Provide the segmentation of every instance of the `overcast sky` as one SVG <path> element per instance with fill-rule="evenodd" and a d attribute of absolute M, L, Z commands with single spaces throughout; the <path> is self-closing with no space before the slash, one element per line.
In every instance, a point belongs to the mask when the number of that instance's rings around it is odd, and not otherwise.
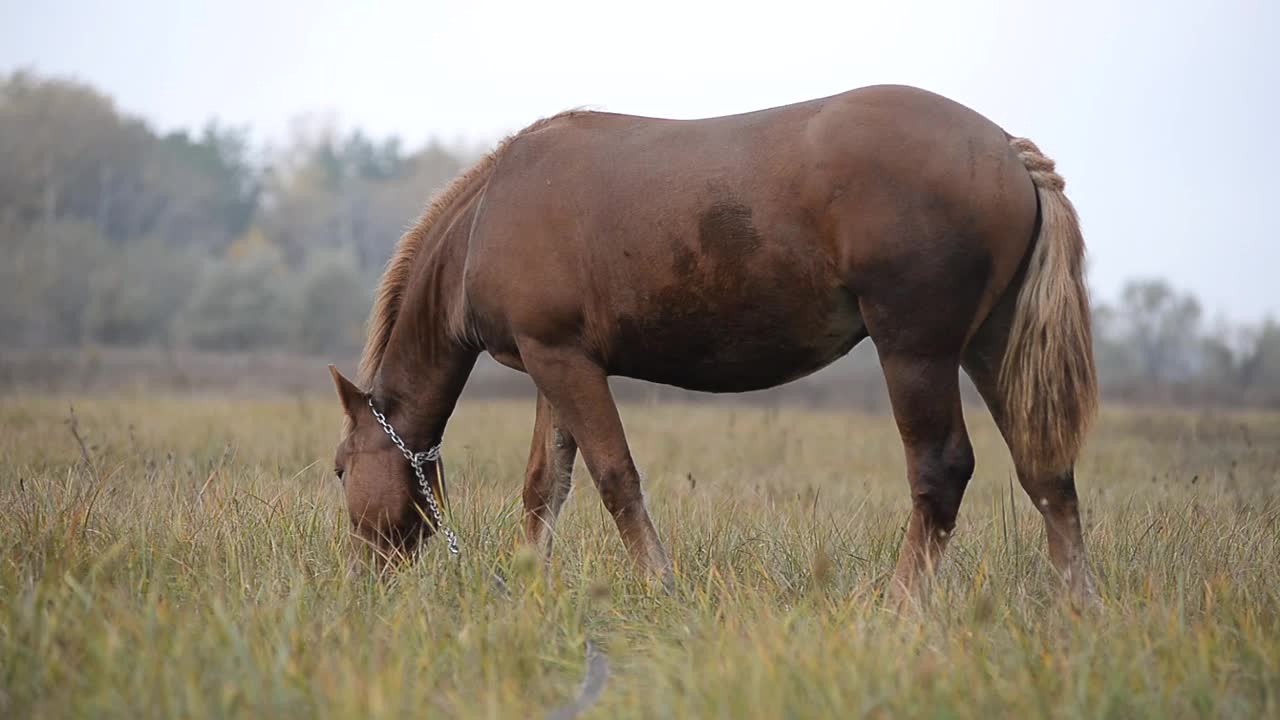
<path fill-rule="evenodd" d="M 437 2 L 249 0 L 0 1 L 0 72 L 25 67 L 89 81 L 162 130 L 203 125 L 209 118 L 251 127 L 257 141 L 280 141 L 298 116 L 322 114 L 377 136 L 397 134 L 412 146 L 431 138 L 488 142 L 539 117 L 576 106 L 669 117 L 697 117 L 758 109 L 878 83 L 906 83 L 928 88 L 969 105 L 1014 134 L 1031 137 L 1058 162 L 1083 221 L 1091 252 L 1091 281 L 1102 298 L 1111 299 L 1130 276 L 1164 276 L 1199 295 L 1209 314 L 1253 321 L 1280 308 L 1280 0 L 1129 2 L 798 2 L 664 2 Z"/>

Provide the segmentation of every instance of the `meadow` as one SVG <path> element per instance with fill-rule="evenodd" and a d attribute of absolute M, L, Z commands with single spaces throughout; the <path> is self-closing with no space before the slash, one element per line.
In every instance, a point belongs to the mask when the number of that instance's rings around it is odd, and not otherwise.
<path fill-rule="evenodd" d="M 909 508 L 900 442 L 891 418 L 826 410 L 645 403 L 626 405 L 623 415 L 656 523 L 672 554 L 678 585 L 670 595 L 632 576 L 619 538 L 580 462 L 549 568 L 522 545 L 520 493 L 533 417 L 533 401 L 464 401 L 445 435 L 453 519 L 463 550 L 456 560 L 434 541 L 417 563 L 388 579 L 350 571 L 341 489 L 331 470 L 338 406 L 329 396 L 263 399 L 121 393 L 91 397 L 10 394 L 0 404 L 0 717 L 477 717 L 539 717 L 573 699 L 582 680 L 588 639 L 606 653 L 610 671 L 603 692 L 581 717 L 691 718 L 866 717 L 1280 717 L 1280 416 L 1107 408 L 1077 469 L 1092 562 L 1105 603 L 1101 611 L 1078 613 L 1059 599 L 1038 516 L 1013 478 L 1008 455 L 983 409 L 967 412 L 978 463 L 946 561 L 927 604 L 900 614 L 882 599 Z"/>

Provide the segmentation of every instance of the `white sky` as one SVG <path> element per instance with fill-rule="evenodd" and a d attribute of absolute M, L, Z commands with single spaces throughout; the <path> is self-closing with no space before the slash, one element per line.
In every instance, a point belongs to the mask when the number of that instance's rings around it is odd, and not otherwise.
<path fill-rule="evenodd" d="M 89 81 L 163 130 L 200 126 L 209 118 L 252 127 L 259 142 L 280 141 L 301 114 L 324 114 L 379 137 L 397 133 L 412 147 L 431 137 L 486 143 L 545 114 L 576 106 L 672 117 L 696 117 L 757 109 L 883 82 L 913 83 L 966 103 L 1015 134 L 1031 137 L 1058 162 L 1084 223 L 1091 252 L 1091 280 L 1103 299 L 1114 298 L 1126 277 L 1163 276 L 1199 295 L 1209 312 L 1251 322 L 1280 309 L 1280 104 L 1280 0 L 1057 2 L 1014 1 L 882 2 L 633 2 L 528 0 L 521 2 L 224 0 L 0 1 L 0 72 L 25 67 Z"/>

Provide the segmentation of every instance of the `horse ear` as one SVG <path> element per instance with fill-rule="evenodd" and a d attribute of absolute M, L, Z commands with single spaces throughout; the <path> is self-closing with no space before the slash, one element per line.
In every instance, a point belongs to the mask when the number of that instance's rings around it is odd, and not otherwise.
<path fill-rule="evenodd" d="M 356 411 L 366 402 L 364 394 L 357 386 L 341 374 L 334 365 L 330 364 L 328 368 L 334 381 L 337 393 L 345 414 L 350 418 L 354 420 L 356 416 Z"/>

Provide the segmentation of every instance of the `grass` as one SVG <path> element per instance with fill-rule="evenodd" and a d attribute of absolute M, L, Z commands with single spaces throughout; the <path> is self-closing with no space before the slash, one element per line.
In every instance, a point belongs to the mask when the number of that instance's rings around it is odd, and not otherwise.
<path fill-rule="evenodd" d="M 537 717 L 572 698 L 582 677 L 586 638 L 608 652 L 612 676 L 588 717 L 1280 717 L 1280 421 L 1277 417 L 1108 410 L 1078 468 L 1088 540 L 1106 607 L 1080 616 L 1059 601 L 1037 514 L 1011 478 L 1008 457 L 984 412 L 969 412 L 978 465 L 944 569 L 928 606 L 900 617 L 879 599 L 896 557 L 908 505 L 900 443 L 889 418 L 809 411 L 673 405 L 623 408 L 656 522 L 672 553 L 679 588 L 669 596 L 633 578 L 616 534 L 579 462 L 576 488 L 560 524 L 556 560 L 548 573 L 520 543 L 520 491 L 533 403 L 465 402 L 446 435 L 454 522 L 464 553 L 456 562 L 435 542 L 420 562 L 387 583 L 348 573 L 340 490 L 330 471 L 337 405 L 328 398 L 261 400 L 132 396 L 90 399 L 9 396 L 0 407 L 0 717 Z M 85 453 L 67 427 L 72 400 Z M 509 598 L 490 578 L 506 577 Z"/>

